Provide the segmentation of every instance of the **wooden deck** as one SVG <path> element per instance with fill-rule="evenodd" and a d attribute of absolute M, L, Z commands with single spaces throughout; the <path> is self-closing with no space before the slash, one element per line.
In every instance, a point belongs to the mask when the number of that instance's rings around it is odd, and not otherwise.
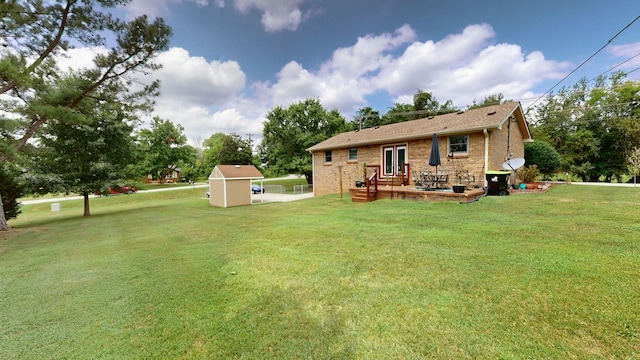
<path fill-rule="evenodd" d="M 471 189 L 466 190 L 462 193 L 454 193 L 451 189 L 447 190 L 441 190 L 429 191 L 418 189 L 412 186 L 389 186 L 378 186 L 377 199 L 403 199 L 421 201 L 447 201 L 464 202 L 473 200 L 484 194 L 484 189 Z M 360 188 L 350 188 L 349 192 L 351 197 L 354 202 L 366 202 L 366 189 Z"/>

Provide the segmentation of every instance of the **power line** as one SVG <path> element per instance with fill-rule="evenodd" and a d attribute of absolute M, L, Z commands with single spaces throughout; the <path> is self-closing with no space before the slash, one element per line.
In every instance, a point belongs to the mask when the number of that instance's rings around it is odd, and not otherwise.
<path fill-rule="evenodd" d="M 627 75 L 638 70 L 640 70 L 640 67 L 638 67 L 636 68 L 626 72 Z"/>
<path fill-rule="evenodd" d="M 640 53 L 638 53 L 630 58 L 618 64 L 611 68 L 600 74 L 594 78 L 589 81 L 593 81 L 599 77 L 617 68 L 630 61 L 639 56 L 640 56 Z M 638 69 L 635 69 L 630 72 L 632 72 Z M 630 73 L 628 72 L 624 73 L 626 74 Z"/>
<path fill-rule="evenodd" d="M 544 110 L 544 115 L 546 116 L 550 115 L 571 114 L 575 111 L 580 110 L 578 111 L 586 112 L 590 110 L 599 110 L 606 111 L 607 108 L 618 107 L 623 107 L 627 106 L 629 107 L 633 107 L 637 105 L 637 101 L 630 101 L 627 102 L 608 104 L 589 105 L 583 106 L 572 106 L 561 108 L 563 109 Z M 536 117 L 537 114 L 533 113 L 529 118 Z M 530 123 L 533 121 L 528 121 Z M 536 122 L 535 119 L 533 122 Z"/>
<path fill-rule="evenodd" d="M 536 103 L 542 98 L 551 92 L 552 90 L 569 77 L 589 61 L 599 53 L 605 48 L 617 37 L 634 23 L 640 18 L 640 16 L 638 16 L 623 28 L 610 39 L 609 38 L 608 42 L 599 49 L 585 60 L 573 70 L 554 85 L 548 90 L 539 97 L 531 104 L 529 106 L 531 107 Z"/>

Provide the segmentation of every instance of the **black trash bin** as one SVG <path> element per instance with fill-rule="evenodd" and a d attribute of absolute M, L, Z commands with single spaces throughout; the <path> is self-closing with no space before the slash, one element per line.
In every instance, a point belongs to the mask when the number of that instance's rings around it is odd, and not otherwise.
<path fill-rule="evenodd" d="M 509 195 L 508 187 L 509 189 L 508 179 L 511 172 L 505 171 L 486 171 L 486 178 L 488 185 L 487 191 L 487 195 L 495 195 L 500 196 Z"/>

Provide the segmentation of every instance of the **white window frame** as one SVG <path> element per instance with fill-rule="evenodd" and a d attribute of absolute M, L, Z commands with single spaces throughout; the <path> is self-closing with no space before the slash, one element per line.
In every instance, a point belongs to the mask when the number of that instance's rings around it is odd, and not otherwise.
<path fill-rule="evenodd" d="M 331 164 L 332 162 L 332 151 L 330 150 L 328 150 L 324 152 L 324 164 Z M 330 158 L 329 159 L 329 160 L 326 159 Z"/>
<path fill-rule="evenodd" d="M 351 148 L 347 149 L 348 161 L 353 162 L 357 161 L 358 159 L 358 148 L 356 147 Z M 352 156 L 352 150 L 355 150 L 355 156 L 353 159 Z"/>
<path fill-rule="evenodd" d="M 455 156 L 461 156 L 468 155 L 469 151 L 469 136 L 470 135 L 466 134 L 465 135 L 461 135 L 451 136 L 447 138 L 447 144 L 448 154 L 451 154 Z M 453 151 L 452 148 L 452 144 L 451 139 L 455 138 L 459 138 L 462 137 L 466 138 L 465 144 L 466 146 L 466 150 L 462 151 Z M 457 144 L 459 143 L 454 143 Z"/>

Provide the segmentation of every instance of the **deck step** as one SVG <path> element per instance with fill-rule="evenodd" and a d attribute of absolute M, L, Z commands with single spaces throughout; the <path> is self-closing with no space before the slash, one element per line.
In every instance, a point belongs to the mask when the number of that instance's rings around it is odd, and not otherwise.
<path fill-rule="evenodd" d="M 369 202 L 373 200 L 370 200 L 366 189 L 362 189 L 358 188 L 359 189 L 351 189 L 350 193 L 352 200 L 352 202 Z"/>

